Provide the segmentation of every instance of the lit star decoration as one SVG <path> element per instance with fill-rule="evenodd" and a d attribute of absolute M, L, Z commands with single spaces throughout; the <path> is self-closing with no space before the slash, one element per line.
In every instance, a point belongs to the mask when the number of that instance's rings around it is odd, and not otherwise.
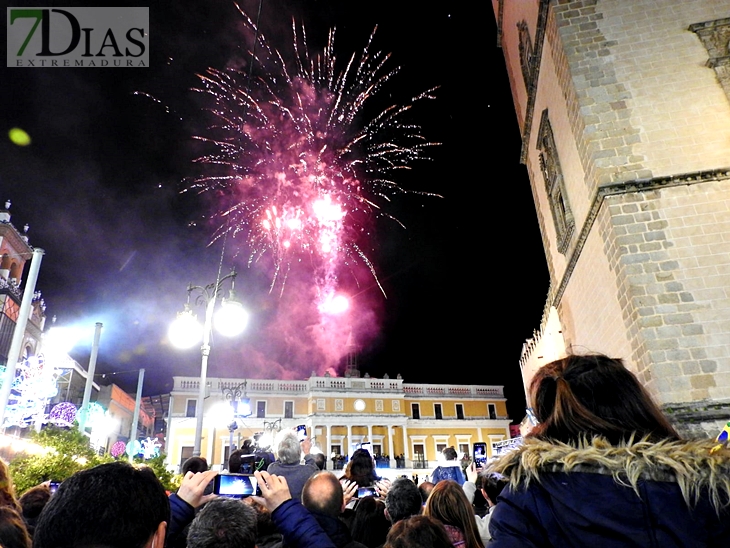
<path fill-rule="evenodd" d="M 371 102 L 400 70 L 389 65 L 389 54 L 372 51 L 373 32 L 362 51 L 340 64 L 334 52 L 335 30 L 330 30 L 328 43 L 321 54 L 310 56 L 304 28 L 293 25 L 294 61 L 287 64 L 278 50 L 272 48 L 247 15 L 241 12 L 255 43 L 251 66 L 238 70 L 209 68 L 201 77 L 201 92 L 212 98 L 213 106 L 209 108 L 215 119 L 205 136 L 195 137 L 215 149 L 197 159 L 209 171 L 191 181 L 186 190 L 213 194 L 218 205 L 218 227 L 213 238 L 244 233 L 250 250 L 249 265 L 270 253 L 273 269 L 271 290 L 280 282 L 282 292 L 292 269 L 311 269 L 321 299 L 331 298 L 343 268 L 354 272 L 354 265 L 364 265 L 377 282 L 375 267 L 364 251 L 372 219 L 380 214 L 397 221 L 381 207 L 394 195 L 411 192 L 399 186 L 393 176 L 398 170 L 409 169 L 414 161 L 427 159 L 426 150 L 435 144 L 423 137 L 420 127 L 405 119 L 414 102 L 434 98 L 432 88 L 401 105 L 392 104 L 382 109 Z"/>

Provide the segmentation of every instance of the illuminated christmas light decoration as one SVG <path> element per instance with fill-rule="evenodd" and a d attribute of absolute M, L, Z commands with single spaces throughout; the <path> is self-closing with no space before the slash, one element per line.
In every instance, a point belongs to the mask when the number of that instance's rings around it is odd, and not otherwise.
<path fill-rule="evenodd" d="M 98 428 L 103 425 L 106 417 L 105 413 L 106 413 L 105 409 L 97 402 L 90 402 L 88 408 L 79 410 L 78 414 L 79 422 L 83 421 L 87 428 L 92 428 L 90 429 Z"/>
<path fill-rule="evenodd" d="M 145 460 L 153 458 L 159 455 L 159 451 L 161 447 L 161 445 L 157 439 L 148 437 L 141 442 L 141 452 Z"/>
<path fill-rule="evenodd" d="M 71 402 L 62 402 L 55 405 L 51 410 L 49 414 L 49 422 L 50 422 L 58 426 L 67 427 L 71 427 L 76 419 L 77 413 L 77 409 Z"/>
<path fill-rule="evenodd" d="M 123 455 L 126 451 L 126 444 L 121 441 L 116 441 L 112 446 L 110 450 L 111 455 L 115 458 L 118 458 Z"/>
<path fill-rule="evenodd" d="M 5 413 L 5 421 L 3 426 L 19 426 L 23 428 L 37 422 L 46 422 L 45 409 L 50 399 L 58 393 L 57 384 L 58 373 L 55 367 L 45 361 L 45 357 L 41 354 L 37 356 L 32 356 L 17 365 L 16 376 L 12 385 L 7 407 Z"/>
<path fill-rule="evenodd" d="M 126 451 L 127 455 L 136 456 L 142 453 L 142 447 L 141 443 L 137 440 L 130 440 L 126 445 Z"/>

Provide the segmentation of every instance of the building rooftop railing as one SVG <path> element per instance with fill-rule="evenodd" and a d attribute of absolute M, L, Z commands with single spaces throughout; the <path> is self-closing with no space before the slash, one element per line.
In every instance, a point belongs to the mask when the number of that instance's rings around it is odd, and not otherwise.
<path fill-rule="evenodd" d="M 463 398 L 467 397 L 480 398 L 504 398 L 503 386 L 474 385 L 432 384 L 404 384 L 403 389 L 404 393 L 408 396 L 427 397 L 456 397 Z"/>
<path fill-rule="evenodd" d="M 251 379 L 245 380 L 247 393 L 269 393 L 273 392 L 293 394 L 299 393 L 304 394 L 309 392 L 309 381 L 276 380 L 266 380 Z M 178 392 L 198 392 L 200 385 L 200 380 L 195 377 L 173 377 L 174 382 L 173 391 Z M 211 392 L 220 392 L 224 389 L 229 389 L 241 385 L 245 379 L 215 378 L 208 377 L 207 382 Z"/>
<path fill-rule="evenodd" d="M 408 397 L 421 397 L 425 398 L 442 397 L 473 398 L 504 398 L 503 386 L 440 384 L 405 384 L 402 379 L 388 379 L 345 377 L 312 377 L 306 380 L 268 380 L 250 379 L 246 380 L 246 393 L 279 393 L 304 395 L 313 392 L 339 392 L 343 391 L 384 392 L 402 394 Z M 198 393 L 200 380 L 195 377 L 180 377 L 174 376 L 173 392 L 183 392 Z M 238 386 L 243 383 L 245 379 L 215 378 L 208 377 L 207 383 L 211 392 L 218 392 Z"/>

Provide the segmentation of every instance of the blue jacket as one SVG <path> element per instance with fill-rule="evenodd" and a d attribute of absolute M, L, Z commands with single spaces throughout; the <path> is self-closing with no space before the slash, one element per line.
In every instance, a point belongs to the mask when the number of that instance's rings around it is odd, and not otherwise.
<path fill-rule="evenodd" d="M 166 546 L 186 546 L 186 528 L 194 519 L 196 511 L 193 507 L 182 499 L 175 493 L 169 495 L 170 511 L 170 523 L 168 524 L 166 538 Z"/>
<path fill-rule="evenodd" d="M 531 547 L 589 548 L 638 547 L 675 548 L 725 547 L 730 545 L 730 509 L 722 506 L 730 500 L 730 449 L 709 453 L 715 442 L 637 442 L 627 446 L 614 447 L 601 439 L 595 439 L 578 447 L 530 439 L 520 448 L 502 458 L 491 469 L 508 477 L 510 484 L 499 498 L 489 524 L 492 548 Z"/>
<path fill-rule="evenodd" d="M 456 482 L 460 485 L 463 485 L 466 481 L 459 462 L 458 461 L 451 464 L 438 466 L 434 471 L 431 477 L 431 481 L 435 484 L 443 480 L 451 480 Z"/>
<path fill-rule="evenodd" d="M 329 538 L 312 514 L 298 501 L 291 499 L 278 506 L 272 514 L 272 518 L 278 530 L 282 533 L 286 545 L 290 548 L 337 548 L 333 541 Z"/>

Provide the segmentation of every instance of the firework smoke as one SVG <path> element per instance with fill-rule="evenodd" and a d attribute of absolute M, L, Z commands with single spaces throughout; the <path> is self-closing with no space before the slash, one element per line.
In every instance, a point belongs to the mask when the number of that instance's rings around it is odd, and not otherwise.
<path fill-rule="evenodd" d="M 335 31 L 331 30 L 323 53 L 310 56 L 304 28 L 293 24 L 294 60 L 288 65 L 240 8 L 247 31 L 255 37 L 248 67 L 222 70 L 210 68 L 201 77 L 201 87 L 197 90 L 212 99 L 210 110 L 215 119 L 206 136 L 196 136 L 213 150 L 196 160 L 206 166 L 205 174 L 192 180 L 186 189 L 213 196 L 219 208 L 213 241 L 224 236 L 244 235 L 249 249 L 248 266 L 265 258 L 272 270 L 271 291 L 278 286 L 281 296 L 292 274 L 306 272 L 314 289 L 311 302 L 319 313 L 319 328 L 325 330 L 332 302 L 348 308 L 336 294 L 345 272 L 357 281 L 357 271 L 365 267 L 382 291 L 374 265 L 365 252 L 374 217 L 382 215 L 399 222 L 381 206 L 396 194 L 408 192 L 396 184 L 393 173 L 410 167 L 414 161 L 427 158 L 426 150 L 435 144 L 422 137 L 420 126 L 405 121 L 405 115 L 416 101 L 434 98 L 430 89 L 402 105 L 391 105 L 371 115 L 373 100 L 399 70 L 389 67 L 389 54 L 372 51 L 374 30 L 362 51 L 340 64 L 334 52 Z"/>

